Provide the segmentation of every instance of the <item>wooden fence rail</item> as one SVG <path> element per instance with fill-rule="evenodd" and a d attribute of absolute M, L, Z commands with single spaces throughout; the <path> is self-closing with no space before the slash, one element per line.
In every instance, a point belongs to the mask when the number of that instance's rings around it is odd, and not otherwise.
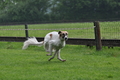
<path fill-rule="evenodd" d="M 69 38 L 67 42 L 67 44 L 80 45 L 95 46 L 96 46 L 96 50 L 101 50 L 102 48 L 102 46 L 106 46 L 111 47 L 116 46 L 120 47 L 120 40 L 112 39 L 101 39 L 100 28 L 99 22 L 97 21 L 95 21 L 94 24 L 95 27 L 94 28 L 95 39 L 88 39 L 74 38 Z M 15 42 L 24 42 L 29 36 L 28 31 L 28 27 L 26 23 L 25 28 L 25 36 L 27 37 L 0 37 L 0 41 Z M 43 41 L 45 39 L 42 37 L 37 37 L 38 42 L 39 41 Z"/>
<path fill-rule="evenodd" d="M 92 46 L 96 46 L 96 42 L 95 39 L 87 39 L 73 38 L 69 38 L 67 42 L 67 44 L 80 45 L 85 45 Z M 102 42 L 102 46 L 115 46 L 120 47 L 120 40 L 112 39 L 102 39 L 101 42 Z M 26 37 L 0 37 L 0 41 L 7 42 L 24 42 L 26 39 Z M 39 41 L 43 41 L 45 39 L 42 37 L 37 37 L 38 42 Z"/>

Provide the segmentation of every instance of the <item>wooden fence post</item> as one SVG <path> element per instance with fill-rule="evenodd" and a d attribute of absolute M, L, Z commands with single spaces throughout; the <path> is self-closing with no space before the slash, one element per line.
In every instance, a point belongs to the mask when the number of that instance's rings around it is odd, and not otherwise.
<path fill-rule="evenodd" d="M 94 29 L 95 35 L 96 47 L 97 52 L 98 51 L 102 49 L 101 37 L 100 30 L 100 26 L 99 21 L 95 21 L 94 24 L 95 28 Z"/>
<path fill-rule="evenodd" d="M 25 26 L 25 34 L 27 39 L 29 37 L 28 32 L 28 27 L 26 23 Z"/>

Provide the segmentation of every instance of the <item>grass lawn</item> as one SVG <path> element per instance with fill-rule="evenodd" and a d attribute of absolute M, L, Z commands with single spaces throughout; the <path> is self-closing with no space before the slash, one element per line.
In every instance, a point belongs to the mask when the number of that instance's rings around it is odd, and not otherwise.
<path fill-rule="evenodd" d="M 47 53 L 44 51 L 43 47 L 34 46 L 30 46 L 27 50 L 22 50 L 21 48 L 23 44 L 24 43 L 8 42 L 0 42 L 0 80 L 120 80 L 120 52 L 119 54 L 120 48 L 118 47 L 113 48 L 115 49 L 109 49 L 106 47 L 103 48 L 102 51 L 96 51 L 94 47 L 91 49 L 84 46 L 76 45 L 66 45 L 61 51 L 61 56 L 62 58 L 67 60 L 66 62 L 62 62 L 56 59 L 56 58 L 50 61 L 46 61 L 50 58 L 50 56 L 46 56 Z"/>
<path fill-rule="evenodd" d="M 102 47 L 104 48 L 100 51 L 96 51 L 95 46 L 91 49 L 87 47 L 79 45 L 66 45 L 61 51 L 61 56 L 62 58 L 67 60 L 66 62 L 62 62 L 57 59 L 56 58 L 50 61 L 47 60 L 51 57 L 45 55 L 48 54 L 44 51 L 43 47 L 34 46 L 30 46 L 27 50 L 22 50 L 22 47 L 23 43 L 17 42 L 0 42 L 0 80 L 120 80 L 120 52 L 120 47 L 114 47 L 114 49 L 109 49 L 106 47 Z M 120 24 L 119 20 L 118 22 L 100 22 L 101 28 L 101 32 L 102 38 L 107 39 L 120 39 L 119 33 L 120 29 Z M 30 29 L 56 29 L 61 30 L 61 28 L 88 28 L 93 27 L 93 23 L 62 23 L 58 24 L 42 24 L 28 25 Z M 69 33 L 69 37 L 72 38 L 94 38 L 94 29 L 92 28 L 90 29 L 83 29 L 77 30 L 79 29 L 73 30 L 67 30 Z M 16 30 L 18 31 L 10 30 L 0 30 L 0 36 L 9 36 L 24 37 L 26 33 L 22 30 Z M 29 36 L 42 37 L 43 37 L 49 32 L 54 30 L 41 30 L 35 31 L 29 30 Z M 17 25 L 15 26 L 0 26 L 0 29 L 24 29 L 24 25 Z"/>
<path fill-rule="evenodd" d="M 68 31 L 69 33 L 69 38 L 90 38 L 94 39 L 94 28 L 91 28 L 94 26 L 93 22 L 88 22 L 84 23 L 64 23 L 48 24 L 40 24 L 28 25 L 28 28 L 31 29 L 59 29 L 57 30 L 29 30 L 29 36 L 31 37 L 35 36 L 36 37 L 44 37 L 48 32 L 55 31 L 63 30 L 64 29 Z M 105 39 L 120 39 L 120 35 L 119 37 L 120 31 L 119 33 L 120 29 L 120 21 L 116 21 L 118 22 L 100 22 L 101 32 L 101 37 Z M 1 30 L 0 32 L 0 36 L 11 36 L 24 37 L 25 35 L 25 31 L 23 30 Z M 0 29 L 24 29 L 24 25 L 16 25 L 14 26 L 0 26 Z M 79 29 L 72 29 L 70 30 L 65 28 L 81 28 Z"/>

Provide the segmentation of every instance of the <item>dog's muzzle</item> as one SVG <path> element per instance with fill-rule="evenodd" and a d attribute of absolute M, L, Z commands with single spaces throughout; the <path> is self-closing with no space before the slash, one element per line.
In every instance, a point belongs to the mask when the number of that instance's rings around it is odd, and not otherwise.
<path fill-rule="evenodd" d="M 68 37 L 63 38 L 65 39 L 66 42 L 68 39 Z"/>

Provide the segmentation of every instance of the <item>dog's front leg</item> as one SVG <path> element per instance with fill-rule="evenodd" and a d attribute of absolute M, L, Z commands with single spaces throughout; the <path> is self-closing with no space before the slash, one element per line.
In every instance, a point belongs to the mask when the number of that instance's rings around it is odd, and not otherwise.
<path fill-rule="evenodd" d="M 63 62 L 67 60 L 61 59 L 60 54 L 60 50 L 58 50 L 57 54 L 57 58 L 61 61 Z"/>
<path fill-rule="evenodd" d="M 47 60 L 49 61 L 54 58 L 58 51 L 56 50 L 53 56 L 49 59 Z"/>

